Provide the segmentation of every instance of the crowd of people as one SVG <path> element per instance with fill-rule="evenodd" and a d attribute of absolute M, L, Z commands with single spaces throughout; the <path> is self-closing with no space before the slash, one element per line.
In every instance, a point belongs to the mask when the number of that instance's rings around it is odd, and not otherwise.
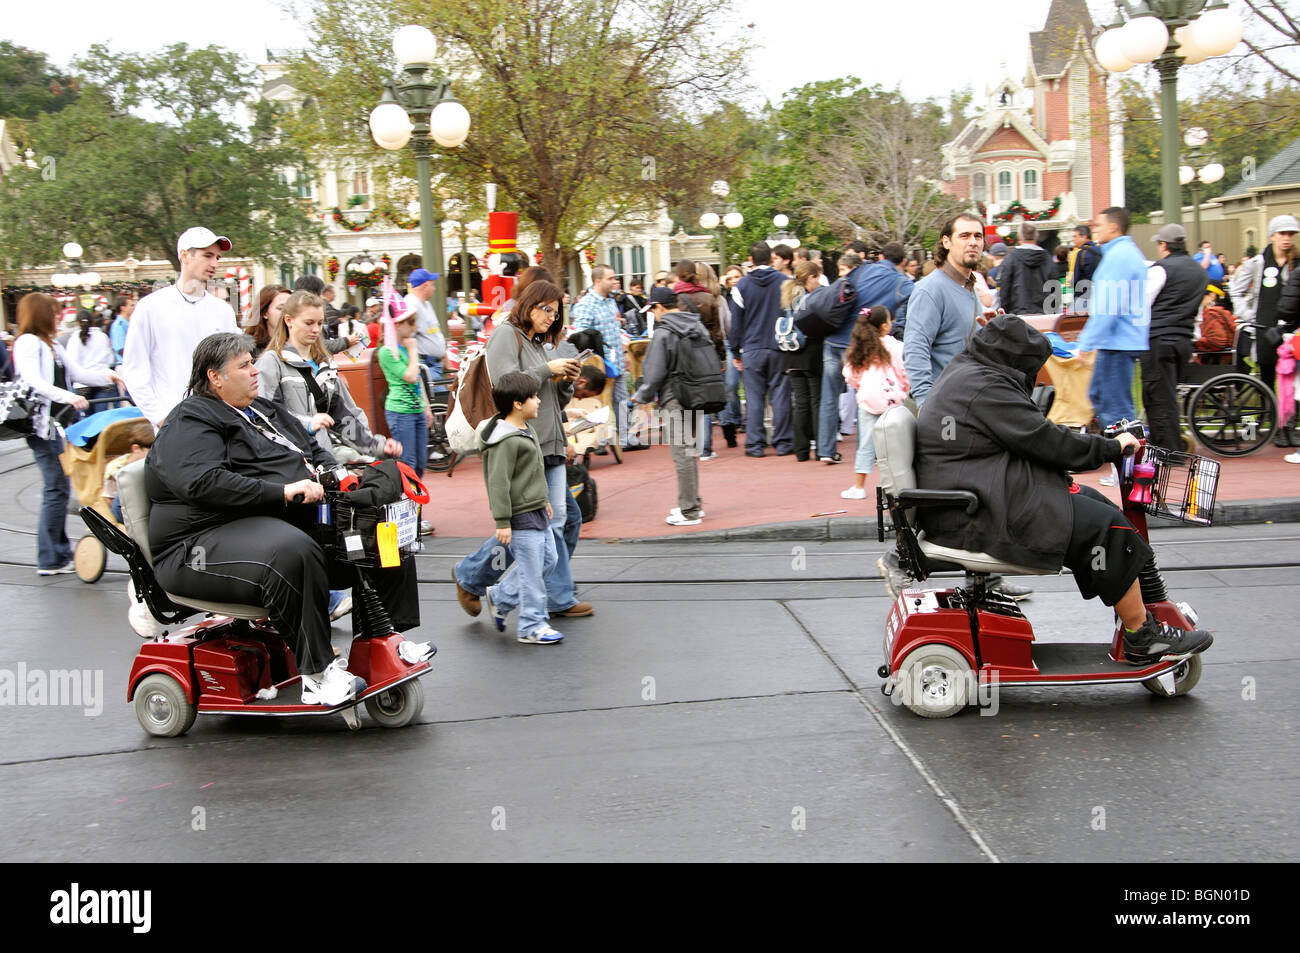
<path fill-rule="evenodd" d="M 992 316 L 1050 314 L 1068 307 L 1088 315 L 1078 345 L 1095 354 L 1090 393 L 1098 424 L 1136 418 L 1131 383 L 1138 364 L 1152 444 L 1182 448 L 1176 388 L 1185 364 L 1210 341 L 1211 315 L 1241 327 L 1238 351 L 1272 385 L 1279 368 L 1293 374 L 1292 335 L 1300 324 L 1300 272 L 1294 240 L 1300 226 L 1290 214 L 1273 219 L 1266 249 L 1232 267 L 1205 242 L 1193 258 L 1182 226 L 1166 225 L 1155 235 L 1153 265 L 1130 236 L 1128 211 L 1111 207 L 1072 231 L 1070 244 L 1047 252 L 1031 222 L 1020 225 L 1015 246 L 986 245 L 984 221 L 965 213 L 945 222 L 933 254 L 923 259 L 893 242 L 876 251 L 851 241 L 828 262 L 815 250 L 759 242 L 720 276 L 705 262 L 686 260 L 626 290 L 608 265 L 593 266 L 590 285 L 564 314 L 569 297 L 540 266 L 523 271 L 492 323 L 484 354 L 498 413 L 479 428 L 488 503 L 498 531 L 452 571 L 461 607 L 474 616 L 486 605 L 499 628 L 517 606 L 519 639 L 544 645 L 562 639 L 549 620 L 593 614 L 594 607 L 577 599 L 570 564 L 582 524 L 565 469 L 575 450 L 567 424 L 605 396 L 614 418 L 607 442 L 626 453 L 658 442 L 670 446 L 678 498 L 664 519 L 672 526 L 696 526 L 705 519 L 698 465 L 717 458 L 715 427 L 726 447 L 760 459 L 769 453 L 833 466 L 843 461 L 839 445 L 852 439 L 853 480 L 841 497 L 864 501 L 875 458 L 871 433 L 881 414 L 902 403 L 920 412 L 948 367 Z M 196 389 L 213 396 L 227 383 L 224 370 L 208 389 L 193 370 L 200 343 L 218 334 L 232 337 L 219 357 L 277 411 L 260 421 L 284 441 L 302 434 L 306 458 L 345 464 L 395 457 L 420 474 L 427 464 L 432 390 L 448 351 L 431 304 L 436 277 L 422 268 L 410 273 L 406 297 L 334 307 L 334 290 L 314 275 L 261 289 L 250 326 L 239 329 L 230 305 L 206 291 L 229 240 L 197 227 L 179 238 L 180 277 L 141 299 L 122 298 L 109 316 L 82 312 L 61 338 L 55 299 L 35 292 L 20 300 L 12 366 L 41 402 L 30 445 L 44 482 L 36 568 L 42 575 L 73 571 L 64 524 L 70 491 L 60 463 L 62 413 L 85 411 L 88 396 L 127 396 L 156 430 Z M 384 437 L 360 410 L 335 362 L 371 347 L 387 383 Z M 1294 389 L 1278 386 L 1283 398 L 1276 442 L 1296 447 Z M 346 591 L 331 589 L 323 612 L 337 619 L 351 608 Z M 629 341 L 648 337 L 637 378 L 632 380 Z M 897 561 L 886 556 L 880 567 L 892 584 L 899 582 Z M 259 432 L 252 403 L 236 410 Z M 584 366 L 582 349 L 595 354 L 597 367 Z M 1029 592 L 1002 584 L 1013 599 Z"/>

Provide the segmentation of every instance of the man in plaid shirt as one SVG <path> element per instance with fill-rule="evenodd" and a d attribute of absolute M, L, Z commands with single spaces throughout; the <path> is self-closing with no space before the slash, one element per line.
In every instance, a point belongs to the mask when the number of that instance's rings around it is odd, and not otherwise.
<path fill-rule="evenodd" d="M 623 318 L 612 294 L 618 281 L 610 265 L 595 265 L 592 269 L 592 288 L 572 306 L 571 317 L 574 328 L 578 330 L 594 329 L 601 334 L 604 347 L 604 359 L 614 369 L 612 401 L 616 412 L 620 446 L 628 450 L 627 409 L 628 391 L 624 375 L 626 367 L 621 335 Z"/>

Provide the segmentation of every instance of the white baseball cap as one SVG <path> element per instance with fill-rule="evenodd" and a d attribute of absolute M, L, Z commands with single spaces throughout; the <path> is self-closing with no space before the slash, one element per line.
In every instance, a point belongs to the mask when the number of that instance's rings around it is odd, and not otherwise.
<path fill-rule="evenodd" d="M 214 244 L 220 244 L 222 251 L 227 251 L 231 249 L 232 245 L 229 239 L 224 236 L 218 236 L 209 229 L 202 227 L 192 227 L 182 233 L 177 242 L 177 249 L 178 253 L 191 249 L 206 248 Z"/>
<path fill-rule="evenodd" d="M 368 297 L 364 305 L 368 308 L 372 306 L 378 305 L 382 302 L 376 297 Z"/>
<path fill-rule="evenodd" d="M 1300 225 L 1295 216 L 1287 214 L 1283 214 L 1275 217 L 1269 222 L 1269 234 L 1284 233 L 1288 232 L 1292 233 L 1296 233 L 1300 232 Z"/>

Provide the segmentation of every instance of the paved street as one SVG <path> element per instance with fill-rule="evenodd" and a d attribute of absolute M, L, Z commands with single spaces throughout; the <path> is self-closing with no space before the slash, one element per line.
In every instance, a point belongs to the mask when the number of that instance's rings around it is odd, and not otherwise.
<path fill-rule="evenodd" d="M 582 595 L 599 607 L 593 618 L 565 621 L 560 647 L 525 646 L 460 612 L 446 574 L 467 541 L 440 540 L 419 559 L 425 634 L 440 646 L 420 723 L 407 729 L 346 731 L 341 720 L 201 718 L 183 739 L 148 739 L 125 700 L 126 680 L 138 641 L 124 623 L 125 576 L 112 572 L 92 587 L 72 577 L 39 580 L 29 566 L 31 539 L 4 522 L 0 592 L 10 621 L 0 632 L 0 668 L 103 670 L 103 714 L 88 718 L 79 707 L 0 708 L 0 860 L 325 860 L 501 860 L 1295 861 L 1297 700 L 1285 687 L 1298 676 L 1293 597 L 1300 524 L 1162 530 L 1154 537 L 1173 597 L 1190 601 L 1216 636 L 1200 686 L 1186 699 L 1158 700 L 1139 687 L 1002 691 L 998 714 L 923 721 L 879 694 L 880 637 L 889 602 L 872 566 L 881 546 L 872 541 L 582 544 L 574 564 Z M 1026 609 L 1042 640 L 1107 639 L 1109 615 L 1099 603 L 1082 603 L 1069 578 L 1039 578 Z M 207 829 L 191 829 L 199 807 Z"/>

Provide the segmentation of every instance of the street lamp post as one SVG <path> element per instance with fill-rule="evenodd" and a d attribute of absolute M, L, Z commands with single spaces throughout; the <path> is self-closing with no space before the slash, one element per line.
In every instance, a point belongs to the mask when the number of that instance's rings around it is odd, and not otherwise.
<path fill-rule="evenodd" d="M 62 252 L 68 271 L 52 274 L 50 281 L 53 286 L 64 289 L 80 287 L 87 290 L 100 283 L 100 275 L 93 271 L 84 271 L 81 259 L 83 254 L 82 246 L 75 242 L 68 242 L 62 247 Z"/>
<path fill-rule="evenodd" d="M 800 247 L 801 243 L 800 239 L 788 230 L 789 218 L 784 213 L 779 213 L 773 217 L 773 224 L 777 231 L 773 237 L 765 240 L 770 247 L 774 247 L 779 244 L 784 244 L 793 249 Z"/>
<path fill-rule="evenodd" d="M 740 227 L 744 221 L 743 216 L 740 212 L 732 210 L 722 215 L 712 212 L 706 212 L 700 216 L 699 222 L 701 227 L 707 231 L 716 229 L 719 250 L 720 270 L 724 272 L 728 266 L 726 247 L 726 230 L 733 230 Z M 717 180 L 712 183 L 711 190 L 712 194 L 724 203 L 729 195 L 731 186 L 724 180 Z"/>
<path fill-rule="evenodd" d="M 409 143 L 415 157 L 420 206 L 420 219 L 423 263 L 426 268 L 436 269 L 435 295 L 439 304 L 435 309 L 444 338 L 448 335 L 445 268 L 442 260 L 441 217 L 432 200 L 431 163 L 435 144 L 447 148 L 459 147 L 467 139 L 470 123 L 469 111 L 452 97 L 449 81 L 433 74 L 432 64 L 436 51 L 436 41 L 432 33 L 422 26 L 408 25 L 396 31 L 393 42 L 394 55 L 405 72 L 405 82 L 386 82 L 383 97 L 370 115 L 370 129 L 377 144 L 391 151 L 399 150 Z"/>
<path fill-rule="evenodd" d="M 1161 174 L 1164 221 L 1168 224 L 1181 224 L 1181 189 L 1179 179 L 1179 133 L 1177 91 L 1177 72 L 1181 65 L 1192 65 L 1231 51 L 1243 37 L 1242 21 L 1220 0 L 1138 0 L 1134 3 L 1116 0 L 1121 20 L 1098 36 L 1094 50 L 1101 65 L 1110 72 L 1122 73 L 1136 64 L 1153 63 L 1161 78 Z"/>
<path fill-rule="evenodd" d="M 1210 138 L 1208 132 L 1200 127 L 1192 127 L 1185 133 L 1184 142 L 1188 148 L 1188 160 L 1193 164 L 1181 166 L 1179 170 L 1180 185 L 1190 185 L 1194 212 L 1194 234 L 1195 244 L 1198 248 L 1201 241 L 1201 218 L 1200 191 L 1202 183 L 1212 184 L 1222 179 L 1225 172 L 1224 166 L 1216 162 L 1211 162 L 1199 168 L 1196 167 L 1205 157 L 1201 151 Z"/>

